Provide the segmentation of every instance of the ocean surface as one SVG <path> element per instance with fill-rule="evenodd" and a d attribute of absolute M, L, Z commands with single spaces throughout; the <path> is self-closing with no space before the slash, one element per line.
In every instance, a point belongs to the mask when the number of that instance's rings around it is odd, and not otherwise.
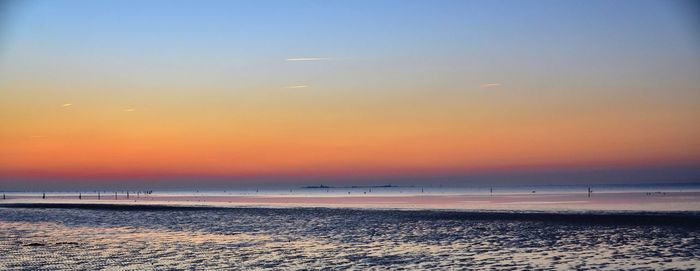
<path fill-rule="evenodd" d="M 8 193 L 0 205 L 0 270 L 171 270 L 262 269 L 287 270 L 328 269 L 424 270 L 428 269 L 459 270 L 510 269 L 516 270 L 629 269 L 700 269 L 700 194 L 694 187 L 657 187 L 644 189 L 594 190 L 591 196 L 577 188 L 571 191 L 526 188 L 520 191 L 497 191 L 430 190 L 412 187 L 410 192 L 407 188 L 392 188 L 389 192 L 356 188 L 349 190 L 277 191 L 273 192 L 245 191 L 208 192 L 204 191 L 157 192 L 146 197 L 109 193 L 98 200 L 86 191 L 77 200 L 73 192 L 31 193 L 22 192 Z"/>

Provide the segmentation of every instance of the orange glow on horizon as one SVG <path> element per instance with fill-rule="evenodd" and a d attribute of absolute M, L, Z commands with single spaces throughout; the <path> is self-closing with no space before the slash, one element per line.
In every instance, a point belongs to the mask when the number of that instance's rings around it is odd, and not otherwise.
<path fill-rule="evenodd" d="M 139 4 L 139 14 L 133 14 L 133 3 L 118 1 L 96 4 L 58 0 L 8 4 L 7 12 L 0 10 L 0 38 L 0 182 L 26 184 L 11 178 L 182 176 L 300 176 L 311 175 L 338 176 L 443 174 L 528 169 L 689 166 L 700 169 L 700 39 L 694 5 L 664 1 L 575 4 L 560 2 L 506 4 L 492 1 L 421 1 L 408 5 L 381 1 L 271 5 L 264 2 L 215 1 L 207 4 L 184 1 L 164 6 L 160 3 Z M 696 180 L 698 174 L 677 177 Z"/>
<path fill-rule="evenodd" d="M 78 113 L 78 105 L 72 105 L 69 111 L 52 109 L 45 118 L 35 117 L 29 120 L 15 120 L 16 125 L 4 127 L 0 149 L 0 174 L 7 176 L 179 176 L 293 175 L 298 174 L 374 174 L 473 171 L 515 167 L 622 166 L 699 162 L 700 147 L 697 127 L 684 127 L 668 122 L 668 116 L 656 115 L 656 119 L 631 115 L 611 116 L 586 112 L 564 116 L 553 113 L 524 111 L 520 114 L 500 114 L 474 111 L 474 115 L 489 116 L 472 119 L 442 114 L 436 107 L 417 115 L 407 110 L 402 116 L 379 115 L 375 118 L 341 108 L 320 113 L 268 109 L 250 110 L 248 118 L 228 119 L 226 110 L 201 113 L 196 117 L 146 110 L 128 111 L 93 108 Z"/>

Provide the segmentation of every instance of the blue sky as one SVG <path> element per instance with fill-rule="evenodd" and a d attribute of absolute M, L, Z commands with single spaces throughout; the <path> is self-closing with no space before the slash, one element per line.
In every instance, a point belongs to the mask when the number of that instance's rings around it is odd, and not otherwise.
<path fill-rule="evenodd" d="M 4 122 L 0 134 L 0 181 L 17 186 L 38 179 L 60 179 L 64 185 L 79 185 L 71 178 L 123 178 L 141 182 L 146 178 L 185 179 L 209 178 L 244 183 L 246 178 L 271 182 L 335 179 L 364 182 L 385 178 L 407 182 L 441 177 L 457 183 L 466 175 L 474 182 L 527 173 L 526 182 L 537 182 L 539 171 L 547 181 L 558 175 L 562 182 L 598 181 L 615 182 L 615 169 L 627 182 L 670 173 L 672 181 L 697 179 L 700 156 L 700 89 L 700 5 L 693 1 L 628 0 L 610 1 L 116 1 L 30 0 L 1 2 L 0 17 L 0 116 Z M 605 175 L 588 174 L 606 168 Z"/>

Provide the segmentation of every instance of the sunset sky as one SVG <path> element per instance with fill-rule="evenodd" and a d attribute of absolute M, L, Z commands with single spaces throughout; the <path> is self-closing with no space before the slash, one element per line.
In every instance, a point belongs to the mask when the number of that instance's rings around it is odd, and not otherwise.
<path fill-rule="evenodd" d="M 19 189 L 133 186 L 192 187 L 199 184 L 212 186 L 283 185 L 317 183 L 409 184 L 550 183 L 700 182 L 700 5 L 690 1 L 374 1 L 115 1 L 28 0 L 0 2 L 0 189 Z"/>

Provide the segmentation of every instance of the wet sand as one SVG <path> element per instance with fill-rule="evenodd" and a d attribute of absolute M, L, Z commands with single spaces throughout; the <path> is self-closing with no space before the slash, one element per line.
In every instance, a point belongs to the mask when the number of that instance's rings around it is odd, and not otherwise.
<path fill-rule="evenodd" d="M 353 190 L 332 193 L 300 191 L 266 193 L 244 192 L 182 192 L 133 195 L 102 193 L 99 201 L 94 193 L 81 193 L 81 200 L 71 193 L 20 193 L 10 194 L 0 205 L 0 270 L 134 270 L 249 269 L 297 270 L 320 269 L 373 269 L 390 270 L 423 269 L 475 270 L 494 269 L 539 270 L 700 269 L 700 191 L 616 191 L 592 193 L 566 192 L 456 193 L 403 191 L 382 193 Z"/>
<path fill-rule="evenodd" d="M 155 205 L 65 204 L 30 204 L 0 207 L 0 270 L 132 270 L 251 269 L 296 270 L 319 269 L 376 269 L 389 270 L 422 269 L 476 270 L 493 269 L 542 270 L 602 269 L 607 270 L 632 269 L 700 269 L 700 226 L 698 213 L 657 213 L 579 214 L 548 212 L 500 212 L 378 210 L 335 208 L 234 208 Z"/>

